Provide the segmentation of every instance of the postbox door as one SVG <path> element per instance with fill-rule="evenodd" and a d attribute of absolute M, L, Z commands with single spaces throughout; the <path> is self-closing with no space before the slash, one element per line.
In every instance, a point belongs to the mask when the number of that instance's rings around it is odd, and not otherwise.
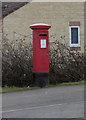
<path fill-rule="evenodd" d="M 39 70 L 43 72 L 44 71 L 45 72 L 49 72 L 49 47 L 48 38 L 48 34 L 40 34 L 40 42 L 39 40 L 40 44 L 40 64 L 39 68 L 40 66 Z"/>
<path fill-rule="evenodd" d="M 36 72 L 49 72 L 49 52 L 48 54 L 49 50 L 49 46 L 48 37 L 48 33 L 42 33 L 42 34 L 38 32 L 33 33 L 35 34 L 35 41 L 33 43 L 33 49 L 34 47 L 33 52 L 33 71 Z"/>

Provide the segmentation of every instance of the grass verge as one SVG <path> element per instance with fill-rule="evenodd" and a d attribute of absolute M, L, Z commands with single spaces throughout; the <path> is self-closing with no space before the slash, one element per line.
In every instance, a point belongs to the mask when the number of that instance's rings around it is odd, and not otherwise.
<path fill-rule="evenodd" d="M 2 88 L 0 88 L 0 93 L 14 92 L 21 91 L 30 90 L 37 89 L 41 89 L 38 87 L 25 87 L 21 88 L 17 87 L 10 87 L 6 86 Z M 63 86 L 67 86 L 74 85 L 78 85 L 86 83 L 86 81 L 81 81 L 77 82 L 71 82 L 63 83 L 56 85 L 50 85 L 43 87 L 46 88 L 56 87 Z"/>

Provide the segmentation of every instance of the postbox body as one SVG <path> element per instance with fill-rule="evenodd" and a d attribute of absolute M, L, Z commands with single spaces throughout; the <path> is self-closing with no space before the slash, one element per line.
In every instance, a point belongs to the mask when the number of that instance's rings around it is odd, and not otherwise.
<path fill-rule="evenodd" d="M 49 72 L 49 34 L 48 30 L 51 26 L 50 25 L 42 24 L 33 24 L 35 25 L 31 25 L 30 27 L 33 31 L 33 72 L 36 73 L 44 73 Z"/>

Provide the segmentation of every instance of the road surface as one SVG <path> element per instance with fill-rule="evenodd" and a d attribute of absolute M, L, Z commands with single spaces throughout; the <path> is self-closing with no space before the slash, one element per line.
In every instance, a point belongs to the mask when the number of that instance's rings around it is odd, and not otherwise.
<path fill-rule="evenodd" d="M 2 96 L 2 105 L 3 109 L 2 110 L 2 114 L 3 118 L 83 118 L 84 116 L 84 85 L 76 85 L 72 86 L 63 86 L 52 88 L 45 88 L 33 90 L 19 92 L 5 93 Z"/>

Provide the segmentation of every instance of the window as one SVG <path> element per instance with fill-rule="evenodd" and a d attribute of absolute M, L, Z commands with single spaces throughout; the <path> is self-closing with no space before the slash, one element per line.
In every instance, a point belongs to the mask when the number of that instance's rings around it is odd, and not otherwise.
<path fill-rule="evenodd" d="M 80 26 L 70 26 L 70 47 L 80 47 Z"/>

